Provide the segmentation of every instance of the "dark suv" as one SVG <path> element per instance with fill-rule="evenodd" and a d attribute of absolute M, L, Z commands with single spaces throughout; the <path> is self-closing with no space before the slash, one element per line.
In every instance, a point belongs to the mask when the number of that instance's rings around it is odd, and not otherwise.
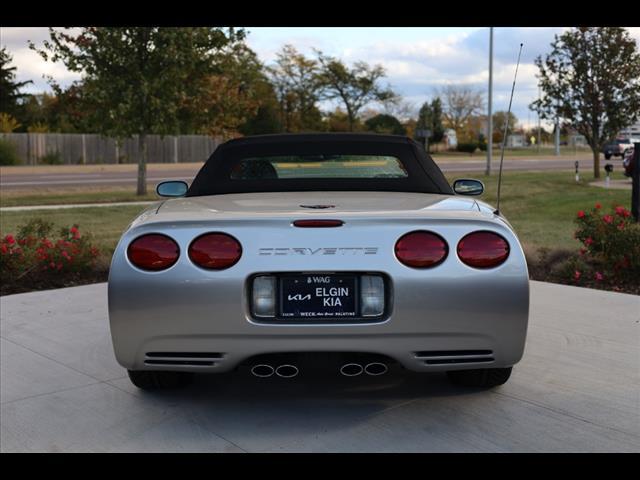
<path fill-rule="evenodd" d="M 607 144 L 603 147 L 603 151 L 604 155 L 607 160 L 614 156 L 619 156 L 623 158 L 629 149 L 633 149 L 633 143 L 628 139 L 616 139 L 611 142 Z"/>
<path fill-rule="evenodd" d="M 623 158 L 624 175 L 628 177 L 632 177 L 633 171 L 633 161 L 632 161 L 634 154 L 634 148 L 632 145 L 631 149 L 628 149 Z"/>

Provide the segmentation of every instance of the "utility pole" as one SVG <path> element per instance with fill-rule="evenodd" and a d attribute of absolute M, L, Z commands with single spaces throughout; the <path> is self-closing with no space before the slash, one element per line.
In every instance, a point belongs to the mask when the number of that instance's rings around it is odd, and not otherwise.
<path fill-rule="evenodd" d="M 541 144 L 540 146 L 541 138 L 541 122 L 540 115 L 539 111 L 537 112 L 538 118 L 538 122 L 537 143 L 537 150 L 539 154 L 541 146 Z M 541 96 L 540 93 L 540 85 L 538 85 L 538 100 L 540 101 Z"/>
<path fill-rule="evenodd" d="M 489 74 L 488 97 L 488 132 L 487 136 L 488 138 L 487 155 L 485 175 L 489 176 L 491 172 L 492 151 L 493 145 L 493 140 L 492 136 L 493 132 L 492 104 L 493 58 L 493 27 L 490 27 L 489 57 Z"/>
<path fill-rule="evenodd" d="M 555 155 L 558 156 L 560 155 L 560 123 L 558 118 L 556 117 L 555 147 Z"/>
<path fill-rule="evenodd" d="M 558 112 L 559 108 L 559 104 L 557 104 L 556 111 L 556 122 L 555 143 L 555 155 L 558 156 L 560 155 L 560 121 Z"/>

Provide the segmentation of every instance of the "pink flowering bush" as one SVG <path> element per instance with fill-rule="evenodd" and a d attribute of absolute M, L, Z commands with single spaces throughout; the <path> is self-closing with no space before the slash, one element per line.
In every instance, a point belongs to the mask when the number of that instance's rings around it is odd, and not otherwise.
<path fill-rule="evenodd" d="M 93 269 L 100 252 L 91 242 L 91 236 L 80 232 L 78 225 L 60 229 L 58 236 L 52 236 L 53 224 L 39 219 L 35 219 L 22 226 L 16 234 L 0 234 L 0 275 L 2 282 L 2 293 L 24 290 L 16 287 L 22 285 L 28 288 L 29 285 L 62 286 L 76 278 L 85 274 Z"/>
<path fill-rule="evenodd" d="M 575 233 L 575 238 L 582 243 L 578 256 L 572 261 L 570 276 L 574 283 L 592 286 L 605 285 L 615 290 L 623 290 L 627 291 L 629 286 L 636 286 L 640 281 L 640 225 L 634 221 L 629 210 L 621 206 L 615 206 L 611 212 L 603 212 L 601 204 L 596 204 L 594 208 L 589 211 L 580 210 L 577 214 L 576 221 L 578 227 Z"/>

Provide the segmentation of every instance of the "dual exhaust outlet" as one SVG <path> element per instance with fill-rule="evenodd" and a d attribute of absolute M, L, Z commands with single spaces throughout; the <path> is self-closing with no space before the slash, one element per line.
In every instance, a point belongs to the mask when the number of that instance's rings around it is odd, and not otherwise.
<path fill-rule="evenodd" d="M 271 365 L 267 364 L 258 364 L 251 367 L 251 372 L 254 376 L 262 378 L 267 378 L 273 376 L 274 374 L 282 378 L 292 378 L 298 375 L 299 370 L 296 366 L 288 364 L 284 364 L 276 367 L 275 368 Z"/>
<path fill-rule="evenodd" d="M 340 373 L 344 376 L 352 377 L 360 375 L 364 373 L 371 376 L 377 376 L 385 374 L 388 370 L 387 364 L 380 362 L 372 362 L 365 365 L 358 363 L 348 363 L 343 365 L 340 369 Z"/>
<path fill-rule="evenodd" d="M 358 376 L 364 373 L 371 376 L 377 376 L 385 374 L 388 370 L 387 364 L 380 362 L 372 362 L 364 365 L 359 363 L 347 363 L 341 366 L 339 371 L 342 376 L 352 377 Z M 275 367 L 268 364 L 258 364 L 251 367 L 251 372 L 254 376 L 262 378 L 267 378 L 275 375 L 282 378 L 293 378 L 299 374 L 299 370 L 295 365 L 285 364 Z"/>

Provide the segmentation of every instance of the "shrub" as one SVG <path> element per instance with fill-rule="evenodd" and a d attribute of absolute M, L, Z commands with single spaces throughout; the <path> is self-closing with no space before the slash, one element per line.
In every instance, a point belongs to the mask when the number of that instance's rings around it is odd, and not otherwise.
<path fill-rule="evenodd" d="M 475 143 L 470 142 L 468 143 L 458 143 L 457 147 L 457 151 L 466 153 L 473 154 L 478 147 L 479 146 Z"/>
<path fill-rule="evenodd" d="M 42 122 L 38 122 L 33 124 L 27 128 L 27 132 L 32 133 L 47 133 L 49 132 L 49 128 L 47 124 Z"/>
<path fill-rule="evenodd" d="M 3 293 L 14 290 L 21 285 L 33 286 L 63 286 L 74 281 L 94 268 L 99 251 L 91 242 L 91 236 L 81 234 L 78 225 L 62 228 L 56 237 L 52 237 L 53 223 L 38 219 L 34 219 L 21 227 L 16 235 L 8 234 L 1 234 L 0 243 L 0 272 Z"/>
<path fill-rule="evenodd" d="M 398 135 L 406 135 L 406 130 L 397 118 L 391 115 L 385 114 L 378 114 L 365 121 L 365 126 L 366 130 L 379 133 Z"/>
<path fill-rule="evenodd" d="M 16 165 L 21 163 L 16 150 L 14 144 L 4 139 L 0 139 L 0 165 L 4 166 L 11 165 Z"/>
<path fill-rule="evenodd" d="M 54 152 L 47 152 L 44 156 L 40 157 L 40 163 L 50 165 L 59 165 L 63 164 L 63 160 L 61 155 L 60 152 L 56 151 Z"/>
<path fill-rule="evenodd" d="M 600 204 L 596 203 L 593 209 L 589 211 L 578 211 L 576 221 L 578 227 L 575 233 L 575 238 L 582 243 L 579 253 L 571 264 L 572 271 L 568 272 L 574 283 L 592 286 L 606 285 L 615 290 L 628 290 L 631 285 L 632 289 L 640 284 L 640 225 L 634 221 L 629 210 L 621 206 L 617 206 L 609 212 L 604 212 Z"/>
<path fill-rule="evenodd" d="M 22 126 L 14 117 L 7 113 L 2 112 L 0 115 L 0 132 L 5 133 L 10 133 L 14 131 Z"/>

